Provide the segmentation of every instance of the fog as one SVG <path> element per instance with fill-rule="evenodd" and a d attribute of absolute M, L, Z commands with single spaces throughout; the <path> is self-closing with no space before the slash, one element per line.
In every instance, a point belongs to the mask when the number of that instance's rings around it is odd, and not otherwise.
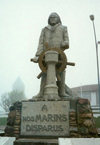
<path fill-rule="evenodd" d="M 96 51 L 94 37 L 93 28 L 92 23 L 89 17 L 90 13 L 95 15 L 95 24 L 96 28 L 97 40 L 100 41 L 100 0 L 60 0 L 31 0 L 1 0 L 0 3 L 0 95 L 11 90 L 12 86 L 18 76 L 21 78 L 25 85 L 25 91 L 27 98 L 30 98 L 38 93 L 40 84 L 40 80 L 37 79 L 37 75 L 41 72 L 37 64 L 30 62 L 30 58 L 34 57 L 37 49 L 39 37 L 41 32 L 41 29 L 47 25 L 48 16 L 49 16 L 51 12 L 56 12 L 61 16 L 62 24 L 68 27 L 68 30 L 70 42 L 70 49 L 65 51 L 66 55 L 67 55 L 68 61 L 77 63 L 75 67 L 68 66 L 66 73 L 66 84 L 70 87 L 74 87 L 82 85 L 93 84 L 97 83 L 97 78 L 96 55 Z M 99 52 L 99 61 L 100 59 L 100 45 L 98 46 Z"/>

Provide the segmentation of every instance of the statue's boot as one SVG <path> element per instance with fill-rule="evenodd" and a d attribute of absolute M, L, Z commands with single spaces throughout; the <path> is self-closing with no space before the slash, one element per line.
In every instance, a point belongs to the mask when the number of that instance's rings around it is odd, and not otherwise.
<path fill-rule="evenodd" d="M 73 94 L 71 89 L 65 84 L 65 91 L 69 96 L 73 97 Z"/>
<path fill-rule="evenodd" d="M 36 99 L 35 100 L 43 98 L 44 93 L 44 89 L 46 81 L 46 75 L 42 75 L 41 80 L 40 86 L 40 90 L 38 94 L 35 96 L 34 95 L 32 99 Z"/>
<path fill-rule="evenodd" d="M 61 76 L 61 81 L 59 81 L 57 82 L 59 90 L 58 88 L 58 90 L 59 96 L 62 97 L 70 97 L 70 96 L 67 92 L 66 94 L 65 88 L 66 90 L 65 86 L 66 88 L 65 83 L 65 71 L 63 71 L 60 76 Z"/>

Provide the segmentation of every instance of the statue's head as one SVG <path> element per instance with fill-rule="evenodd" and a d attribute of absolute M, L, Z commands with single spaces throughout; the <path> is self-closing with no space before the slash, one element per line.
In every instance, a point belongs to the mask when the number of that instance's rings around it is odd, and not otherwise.
<path fill-rule="evenodd" d="M 61 23 L 61 21 L 59 15 L 57 13 L 53 12 L 54 13 L 51 13 L 48 19 L 48 24 L 52 25 L 53 26 L 59 23 Z"/>

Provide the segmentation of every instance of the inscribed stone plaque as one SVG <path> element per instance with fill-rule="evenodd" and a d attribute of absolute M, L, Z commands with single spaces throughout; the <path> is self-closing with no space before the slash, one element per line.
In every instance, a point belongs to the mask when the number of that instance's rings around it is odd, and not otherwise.
<path fill-rule="evenodd" d="M 69 101 L 43 101 L 39 102 L 39 101 L 37 102 L 23 102 L 22 105 L 21 122 L 21 135 L 30 136 L 68 136 L 69 134 Z"/>

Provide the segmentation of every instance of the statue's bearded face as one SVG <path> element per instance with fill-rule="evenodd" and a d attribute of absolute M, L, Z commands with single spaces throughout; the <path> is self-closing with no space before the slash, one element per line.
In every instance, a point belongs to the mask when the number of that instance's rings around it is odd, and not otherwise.
<path fill-rule="evenodd" d="M 50 24 L 53 26 L 57 24 L 58 22 L 58 17 L 55 15 L 51 15 L 50 18 Z"/>

